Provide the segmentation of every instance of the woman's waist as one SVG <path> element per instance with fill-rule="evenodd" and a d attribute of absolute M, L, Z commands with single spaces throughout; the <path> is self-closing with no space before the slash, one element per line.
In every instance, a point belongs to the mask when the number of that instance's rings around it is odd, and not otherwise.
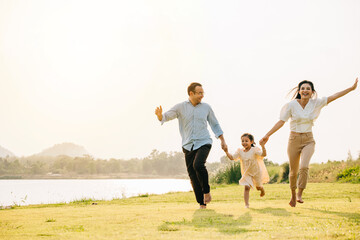
<path fill-rule="evenodd" d="M 304 132 L 302 132 L 290 131 L 290 135 L 311 135 L 312 136 L 313 135 L 312 131 Z"/>

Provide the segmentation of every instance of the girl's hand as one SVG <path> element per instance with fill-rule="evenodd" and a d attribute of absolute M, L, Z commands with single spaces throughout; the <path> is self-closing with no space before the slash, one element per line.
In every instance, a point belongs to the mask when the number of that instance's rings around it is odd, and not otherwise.
<path fill-rule="evenodd" d="M 221 145 L 221 147 L 226 154 L 228 152 L 228 148 L 226 143 L 224 142 L 222 142 Z"/>
<path fill-rule="evenodd" d="M 226 152 L 227 157 L 231 160 L 234 160 L 233 156 L 228 152 Z"/>
<path fill-rule="evenodd" d="M 264 146 L 267 142 L 269 139 L 269 137 L 268 136 L 264 136 L 260 141 L 259 144 L 262 146 Z"/>

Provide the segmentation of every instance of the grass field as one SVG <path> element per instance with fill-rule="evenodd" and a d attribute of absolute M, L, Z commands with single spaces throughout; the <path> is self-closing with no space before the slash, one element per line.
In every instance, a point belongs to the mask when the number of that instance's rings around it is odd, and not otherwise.
<path fill-rule="evenodd" d="M 360 185 L 346 183 L 310 183 L 303 197 L 305 202 L 292 209 L 288 204 L 290 195 L 288 184 L 277 184 L 265 185 L 266 194 L 265 198 L 260 198 L 258 192 L 251 190 L 250 201 L 250 209 L 244 208 L 243 195 L 243 187 L 236 185 L 212 187 L 213 200 L 206 210 L 197 209 L 192 192 L 182 193 L 171 193 L 163 195 L 145 195 L 133 198 L 108 201 L 80 201 L 68 204 L 44 205 L 37 205 L 0 210 L 0 239 L 64 239 L 68 240 L 89 239 L 235 239 L 360 239 Z"/>

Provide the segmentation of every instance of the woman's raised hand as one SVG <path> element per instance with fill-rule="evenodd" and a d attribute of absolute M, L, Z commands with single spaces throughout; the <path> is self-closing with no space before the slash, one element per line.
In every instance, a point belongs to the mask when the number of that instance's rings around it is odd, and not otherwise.
<path fill-rule="evenodd" d="M 357 88 L 358 78 L 356 78 L 354 85 L 351 87 L 353 91 L 354 90 Z"/>

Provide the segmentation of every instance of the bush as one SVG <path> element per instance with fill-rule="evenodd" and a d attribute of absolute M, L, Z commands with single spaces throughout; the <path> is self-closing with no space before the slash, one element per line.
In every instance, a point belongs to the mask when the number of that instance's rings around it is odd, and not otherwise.
<path fill-rule="evenodd" d="M 279 176 L 279 174 L 277 173 L 273 174 L 275 175 L 270 175 L 270 179 L 269 181 L 270 185 L 272 183 L 277 183 Z"/>
<path fill-rule="evenodd" d="M 281 171 L 282 173 L 282 167 L 278 165 L 270 165 L 266 166 L 266 168 L 268 172 L 270 178 L 269 182 L 270 184 L 272 183 L 276 183 L 280 181 Z"/>
<path fill-rule="evenodd" d="M 351 167 L 344 170 L 337 175 L 336 179 L 341 182 L 347 182 L 356 183 L 360 183 L 360 166 L 354 166 L 356 167 Z"/>
<path fill-rule="evenodd" d="M 282 169 L 281 178 L 280 182 L 282 183 L 286 182 L 287 184 L 289 181 L 289 163 L 285 163 L 281 165 Z"/>
<path fill-rule="evenodd" d="M 224 168 L 226 169 L 220 170 L 216 173 L 216 175 L 210 181 L 218 184 L 230 184 L 235 183 L 237 184 L 241 177 L 241 173 L 240 162 L 234 162 L 236 163 L 231 163 Z"/>

